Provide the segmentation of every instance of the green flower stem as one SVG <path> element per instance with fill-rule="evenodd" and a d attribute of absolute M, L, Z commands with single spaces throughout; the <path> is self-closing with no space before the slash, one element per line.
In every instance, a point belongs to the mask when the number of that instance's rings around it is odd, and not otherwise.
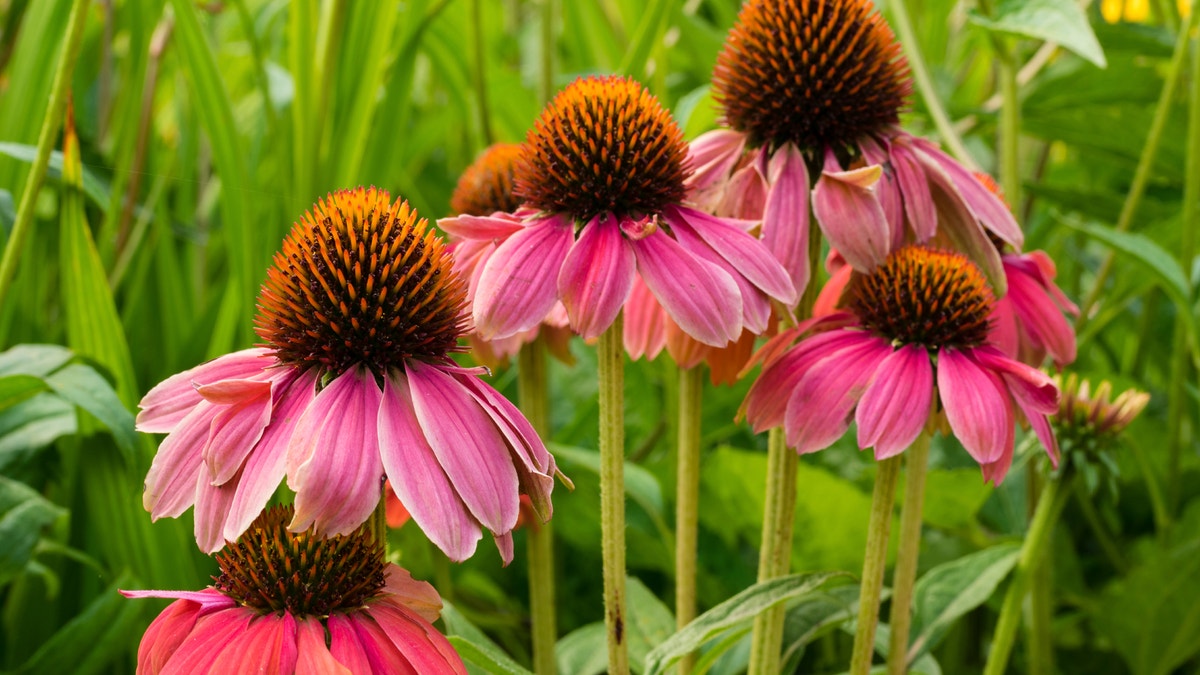
<path fill-rule="evenodd" d="M 1183 65 L 1188 52 L 1188 36 L 1197 24 L 1199 2 L 1193 2 L 1193 10 L 1186 25 L 1179 31 L 1170 64 L 1148 133 L 1147 138 L 1125 201 L 1114 228 L 1118 231 L 1128 230 L 1138 209 L 1151 173 L 1177 86 L 1184 69 Z M 1116 252 L 1110 250 L 1097 271 L 1090 291 L 1080 306 L 1080 311 L 1075 328 L 1077 334 L 1081 334 L 1089 321 L 1092 310 L 1104 291 L 1104 287 L 1115 260 Z M 1188 217 L 1189 210 L 1185 209 L 1184 218 Z"/>
<path fill-rule="evenodd" d="M 888 675 L 903 675 L 907 670 L 909 636 L 911 624 L 911 607 L 916 576 L 921 537 L 922 518 L 931 434 L 927 431 L 923 431 L 904 454 L 906 460 L 905 495 L 901 513 L 898 555 L 893 576 L 891 610 L 889 622 L 891 627 L 888 666 Z"/>
<path fill-rule="evenodd" d="M 892 513 L 901 457 L 897 456 L 876 463 L 878 469 L 873 492 L 859 599 L 859 610 L 849 675 L 869 675 L 874 652 L 874 641 L 878 620 L 892 518 Z"/>
<path fill-rule="evenodd" d="M 75 0 L 69 17 L 62 55 L 55 73 L 48 108 L 39 133 L 35 158 L 28 175 L 8 242 L 0 259 L 0 306 L 6 305 L 8 292 L 15 275 L 17 260 L 21 253 L 32 223 L 37 197 L 44 179 L 50 156 L 62 122 L 71 81 L 71 75 L 81 47 L 89 2 L 85 0 Z"/>
<path fill-rule="evenodd" d="M 904 0 L 894 0 L 890 5 L 893 22 L 915 83 L 943 142 L 957 160 L 971 170 L 977 170 L 978 166 L 970 155 L 950 119 L 937 94 L 927 67 L 919 48 L 919 43 L 906 7 Z"/>
<path fill-rule="evenodd" d="M 1053 581 L 1053 568 L 1048 557 L 1044 556 L 1035 563 L 1031 572 L 1029 589 L 1030 603 L 1029 625 L 1027 632 L 1029 667 L 1029 675 L 1054 675 L 1055 671 L 1054 663 L 1053 638 L 1051 631 L 1053 612 L 1052 587 Z"/>
<path fill-rule="evenodd" d="M 623 317 L 619 316 L 600 337 L 598 342 L 600 489 L 604 600 L 609 662 L 608 672 L 613 675 L 625 675 L 629 673 L 626 623 L 625 580 L 625 495 L 623 477 L 624 447 L 624 384 L 622 336 Z"/>
<path fill-rule="evenodd" d="M 1013 205 L 1013 209 L 1018 209 L 1022 203 L 1020 170 L 1020 102 L 1017 78 L 1018 66 L 1004 38 L 994 35 L 994 42 L 999 53 L 997 75 L 999 80 L 1003 102 L 1001 107 L 1000 128 L 999 168 L 1000 182 L 1008 203 Z"/>
<path fill-rule="evenodd" d="M 695 618 L 697 609 L 696 594 L 696 571 L 700 466 L 700 447 L 702 414 L 703 366 L 679 369 L 678 401 L 676 525 L 676 614 L 677 626 L 680 630 Z M 695 662 L 695 654 L 688 654 L 679 661 L 680 674 L 690 673 Z"/>
<path fill-rule="evenodd" d="M 552 528 L 551 522 L 542 524 L 530 523 L 526 528 L 532 633 L 533 669 L 537 675 L 548 675 L 556 672 L 555 645 L 557 637 L 555 594 L 556 587 Z M 540 338 L 526 345 L 518 352 L 518 399 L 522 411 L 540 437 L 547 438 L 549 433 L 546 361 L 544 344 Z"/>
<path fill-rule="evenodd" d="M 1040 560 L 1069 493 L 1064 487 L 1061 479 L 1052 479 L 1046 483 L 1020 552 L 1014 576 L 1007 590 L 993 638 L 991 651 L 983 675 L 1002 675 L 1005 671 L 1021 618 L 1021 606 L 1036 565 Z"/>
<path fill-rule="evenodd" d="M 798 454 L 787 446 L 783 428 L 772 428 L 768 436 L 768 457 L 764 517 L 757 579 L 760 583 L 787 574 L 789 570 L 796 495 L 796 474 L 798 466 Z M 784 606 L 780 604 L 763 611 L 755 618 L 750 657 L 749 673 L 767 675 L 779 672 L 780 650 L 783 632 Z"/>

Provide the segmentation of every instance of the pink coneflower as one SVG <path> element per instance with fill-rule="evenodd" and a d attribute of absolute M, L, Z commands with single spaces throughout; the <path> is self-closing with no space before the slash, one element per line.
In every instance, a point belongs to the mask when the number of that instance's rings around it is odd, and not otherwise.
<path fill-rule="evenodd" d="M 1014 438 L 1014 402 L 1056 462 L 1057 444 L 1046 417 L 1057 410 L 1058 390 L 1045 373 L 1010 359 L 988 341 L 989 321 L 994 299 L 980 270 L 961 254 L 909 245 L 896 251 L 875 272 L 854 277 L 842 301 L 848 311 L 811 320 L 777 336 L 755 357 L 765 361 L 764 370 L 751 388 L 742 408 L 756 430 L 783 425 L 789 442 L 800 454 L 820 450 L 840 438 L 853 420 L 858 423 L 857 441 L 860 448 L 874 447 L 877 460 L 898 455 L 915 440 L 932 415 L 942 410 L 954 434 L 982 467 L 985 479 L 999 484 L 1011 464 Z"/>
<path fill-rule="evenodd" d="M 463 663 L 448 641 L 430 624 L 438 618 L 442 604 L 437 592 L 427 583 L 413 580 L 407 571 L 386 561 L 384 547 L 362 528 L 347 536 L 328 538 L 287 531 L 288 509 L 276 508 L 262 514 L 244 537 L 216 557 L 221 570 L 213 586 L 200 591 L 122 591 L 129 598 L 176 598 L 149 626 L 138 649 L 138 675 L 165 673 L 273 673 L 282 675 L 327 673 L 386 674 L 466 673 Z"/>
<path fill-rule="evenodd" d="M 638 276 L 683 330 L 706 344 L 721 346 L 740 337 L 743 327 L 765 328 L 772 297 L 790 303 L 796 295 L 788 276 L 763 245 L 734 224 L 684 206 L 687 149 L 680 130 L 656 99 L 634 80 L 615 76 L 580 78 L 560 92 L 545 109 L 528 137 L 516 168 L 515 192 L 527 209 L 514 215 L 455 219 L 440 222 L 447 231 L 464 239 L 499 243 L 479 270 L 473 309 L 476 330 L 486 339 L 505 338 L 540 324 L 561 299 L 572 327 L 586 338 L 596 338 L 615 321 Z"/>
<path fill-rule="evenodd" d="M 243 533 L 285 476 L 297 498 L 292 530 L 314 529 L 320 535 L 345 534 L 364 522 L 379 503 L 385 474 L 428 537 L 455 561 L 471 556 L 484 528 L 493 535 L 506 563 L 512 556 L 511 532 L 519 514 L 519 493 L 529 494 L 543 519 L 550 517 L 555 463 L 520 411 L 477 377 L 479 371 L 457 367 L 449 357 L 463 331 L 465 288 L 440 240 L 403 200 L 392 203 L 386 191 L 360 188 L 332 193 L 296 224 L 276 258 L 261 292 L 256 328 L 266 347 L 236 352 L 174 376 L 155 387 L 142 401 L 138 429 L 167 434 L 147 476 L 144 503 L 154 518 L 178 516 L 195 503 L 196 540 L 203 550 L 213 552 Z"/>
<path fill-rule="evenodd" d="M 882 263 L 888 252 L 908 241 L 927 242 L 937 234 L 981 264 L 991 282 L 1003 293 L 999 258 L 985 235 L 985 228 L 1019 250 L 1022 240 L 1020 229 L 1000 200 L 981 187 L 962 166 L 929 142 L 908 135 L 896 126 L 912 88 L 907 65 L 893 34 L 869 0 L 751 0 L 745 3 L 718 59 L 713 76 L 713 89 L 727 128 L 703 134 L 690 145 L 696 171 L 689 184 L 693 201 L 719 215 L 763 221 L 762 238 L 803 291 L 809 280 L 808 257 L 809 207 L 826 237 L 855 268 L 866 273 Z"/>

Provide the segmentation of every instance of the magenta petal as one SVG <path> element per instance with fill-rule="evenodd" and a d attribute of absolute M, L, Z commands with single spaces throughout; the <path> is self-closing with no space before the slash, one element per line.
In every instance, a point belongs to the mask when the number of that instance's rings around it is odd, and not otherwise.
<path fill-rule="evenodd" d="M 934 207 L 927 178 L 919 162 L 906 142 L 894 141 L 889 146 L 891 164 L 902 194 L 905 212 L 918 242 L 924 242 L 933 237 L 937 229 L 937 213 Z"/>
<path fill-rule="evenodd" d="M 794 283 L 784 268 L 765 245 L 746 232 L 717 217 L 685 207 L 670 206 L 664 212 L 666 219 L 679 237 L 680 243 L 684 245 L 683 232 L 696 236 L 727 262 L 739 274 L 764 293 L 788 305 L 794 304 L 798 298 Z"/>
<path fill-rule="evenodd" d="M 996 462 L 1007 451 L 1012 451 L 1014 418 L 1008 393 L 997 375 L 979 365 L 964 353 L 956 350 L 941 349 L 938 356 L 937 380 L 940 398 L 951 428 L 964 447 L 981 465 Z"/>
<path fill-rule="evenodd" d="M 762 240 L 764 244 L 783 265 L 793 282 L 796 291 L 800 293 L 807 287 L 811 274 L 808 258 L 809 234 L 809 175 L 803 156 L 794 144 L 789 142 L 780 147 L 771 157 L 768 170 L 768 182 L 769 186 L 763 217 Z"/>
<path fill-rule="evenodd" d="M 251 611 L 240 607 L 219 611 L 199 617 L 187 640 L 182 643 L 161 672 L 165 675 L 171 675 L 188 673 L 217 675 L 228 671 L 217 670 L 212 667 L 224 650 L 229 649 L 232 640 L 246 631 L 255 614 Z"/>
<path fill-rule="evenodd" d="M 828 160 L 813 192 L 813 211 L 830 244 L 842 254 L 848 263 L 860 272 L 871 272 L 887 258 L 891 241 L 891 235 L 883 209 L 872 189 L 883 171 L 878 165 L 847 171 L 829 170 L 836 167 L 836 160 Z"/>
<path fill-rule="evenodd" d="M 436 225 L 450 236 L 460 240 L 502 240 L 514 234 L 523 228 L 521 220 L 510 215 L 504 214 L 489 216 L 464 215 L 439 219 Z"/>
<path fill-rule="evenodd" d="M 1021 324 L 1036 342 L 1043 346 L 1060 366 L 1072 363 L 1076 356 L 1076 337 L 1073 327 L 1057 304 L 1037 278 L 1028 274 L 1022 266 L 1010 263 L 1011 256 L 1004 256 L 1004 265 L 1008 282 L 1008 293 L 1004 298 L 1011 301 L 1011 305 Z"/>
<path fill-rule="evenodd" d="M 631 248 L 622 235 L 615 218 L 610 214 L 602 214 L 587 223 L 567 255 L 557 280 L 559 294 L 571 320 L 571 325 L 585 340 L 597 337 L 613 323 L 629 295 L 635 273 L 635 258 Z"/>
<path fill-rule="evenodd" d="M 225 380 L 215 384 L 199 387 L 197 391 L 207 400 L 214 403 L 224 403 L 212 421 L 202 456 L 209 469 L 209 479 L 214 486 L 224 484 L 236 473 L 261 437 L 272 416 L 272 382 L 265 382 L 241 380 Z"/>
<path fill-rule="evenodd" d="M 289 525 L 291 531 L 297 532 L 313 528 L 321 537 L 347 534 L 366 521 L 380 501 L 383 472 L 380 456 L 377 421 L 382 394 L 372 375 L 355 367 L 344 372 L 325 387 L 315 398 L 297 422 L 289 444 L 289 453 L 304 460 L 288 476 L 288 485 L 296 492 L 294 517 Z"/>
<path fill-rule="evenodd" d="M 809 369 L 788 402 L 785 425 L 789 444 L 802 454 L 817 451 L 829 446 L 846 432 L 853 417 L 853 412 L 866 386 L 883 360 L 893 351 L 885 340 L 860 331 L 851 345 L 827 356 Z"/>
<path fill-rule="evenodd" d="M 1008 206 L 995 194 L 990 191 L 972 174 L 934 144 L 924 139 L 915 138 L 913 142 L 919 153 L 933 161 L 951 180 L 956 192 L 960 195 L 970 210 L 989 231 L 1019 250 L 1023 247 L 1023 234 Z"/>
<path fill-rule="evenodd" d="M 207 554 L 211 554 L 223 548 L 225 541 L 223 534 L 237 488 L 240 475 L 235 475 L 227 482 L 219 486 L 211 485 L 206 471 L 197 473 L 196 497 L 194 512 L 194 534 L 198 547 Z"/>
<path fill-rule="evenodd" d="M 928 353 L 924 347 L 908 344 L 895 351 L 880 363 L 857 408 L 856 417 L 858 428 L 857 438 L 860 448 L 874 447 L 876 460 L 881 460 L 897 455 L 908 447 L 919 435 L 929 416 L 933 394 L 933 372 Z"/>
<path fill-rule="evenodd" d="M 492 418 L 472 396 L 470 391 L 459 382 L 436 367 L 411 359 L 406 364 L 414 411 L 429 444 L 447 475 L 473 516 L 494 534 L 506 532 L 514 528 L 519 512 L 519 480 L 504 439 Z"/>
<path fill-rule="evenodd" d="M 664 232 L 659 231 L 633 243 L 639 273 L 648 287 L 669 315 L 684 332 L 703 343 L 720 347 L 738 338 L 742 329 L 742 303 L 737 284 L 731 276 L 715 264 L 703 260 L 687 251 L 677 242 Z"/>
<path fill-rule="evenodd" d="M 140 411 L 136 421 L 138 430 L 150 433 L 170 433 L 202 399 L 196 391 L 197 386 L 229 379 L 247 378 L 260 373 L 265 368 L 275 363 L 270 351 L 262 348 L 255 348 L 228 354 L 172 376 L 151 389 L 139 404 Z"/>
<path fill-rule="evenodd" d="M 401 653 L 384 630 L 368 612 L 358 612 L 347 615 L 350 624 L 353 628 L 372 668 L 369 672 L 393 675 L 423 675 L 427 672 L 436 673 L 440 670 L 420 670 Z"/>
<path fill-rule="evenodd" d="M 767 364 L 751 386 L 742 408 L 756 433 L 784 424 L 788 401 L 801 381 L 813 365 L 826 357 L 858 342 L 861 337 L 861 331 L 856 329 L 846 330 L 833 330 L 821 333 L 804 340 L 781 356 Z"/>
<path fill-rule="evenodd" d="M 231 638 L 211 667 L 213 673 L 295 673 L 297 657 L 297 627 L 294 617 L 287 611 L 280 617 L 270 614 L 254 618 L 242 633 Z"/>
<path fill-rule="evenodd" d="M 557 278 L 574 239 L 574 226 L 569 217 L 556 216 L 532 223 L 509 237 L 493 252 L 480 274 L 473 311 L 475 328 L 484 339 L 504 338 L 534 327 L 543 321 L 557 300 Z"/>
<path fill-rule="evenodd" d="M 666 316 L 664 311 L 640 277 L 636 276 L 624 310 L 623 333 L 624 346 L 631 359 L 636 360 L 644 356 L 647 360 L 652 360 L 661 352 L 666 342 Z"/>
<path fill-rule="evenodd" d="M 992 347 L 985 346 L 972 350 L 972 357 L 984 368 L 988 368 L 1000 373 L 1006 386 L 1053 462 L 1057 465 L 1059 454 L 1058 443 L 1046 416 L 1059 412 L 1059 389 L 1044 372 L 1008 358 Z"/>
<path fill-rule="evenodd" d="M 407 376 L 402 373 L 391 373 L 385 380 L 385 389 L 379 415 L 379 437 L 383 465 L 393 489 L 427 537 L 453 560 L 460 562 L 472 556 L 482 534 L 478 524 L 468 511 L 424 436 L 414 410 Z"/>
<path fill-rule="evenodd" d="M 201 611 L 201 606 L 191 600 L 178 600 L 168 606 L 154 619 L 146 630 L 139 645 L 137 656 L 137 673 L 160 673 L 181 645 L 189 636 Z M 124 591 L 120 591 L 128 597 L 138 597 L 130 595 Z"/>

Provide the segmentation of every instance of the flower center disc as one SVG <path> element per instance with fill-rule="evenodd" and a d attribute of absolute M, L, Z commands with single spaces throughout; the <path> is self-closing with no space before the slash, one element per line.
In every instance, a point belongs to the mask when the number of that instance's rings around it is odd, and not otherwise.
<path fill-rule="evenodd" d="M 561 91 L 546 107 L 527 136 L 524 153 L 517 163 L 515 181 L 517 197 L 544 211 L 570 214 L 581 221 L 605 212 L 637 216 L 655 214 L 671 203 L 679 203 L 685 194 L 687 146 L 682 133 L 669 114 L 641 84 L 629 78 L 612 76 L 580 78 Z"/>
<path fill-rule="evenodd" d="M 287 611 L 298 618 L 308 616 L 324 617 L 337 611 L 347 611 L 360 608 L 385 586 L 385 549 L 363 527 L 347 536 L 319 539 L 306 532 L 297 534 L 287 531 L 294 510 L 288 506 L 271 508 L 260 515 L 243 536 L 216 555 L 221 572 L 214 580 L 216 589 L 243 605 L 266 613 Z"/>
<path fill-rule="evenodd" d="M 857 277 L 848 290 L 848 307 L 857 314 L 865 327 L 897 344 L 918 344 L 929 348 L 977 346 L 987 341 L 990 315 L 994 298 L 981 271 L 962 254 L 908 245 L 892 253 L 882 265 L 870 274 Z"/>
<path fill-rule="evenodd" d="M 513 177 L 516 160 L 521 153 L 521 144 L 494 144 L 486 149 L 462 174 L 451 197 L 450 206 L 454 213 L 463 215 L 486 216 L 496 212 L 514 212 L 522 203 L 513 195 Z"/>
<path fill-rule="evenodd" d="M 455 350 L 458 337 L 464 332 L 465 283 L 452 271 L 452 261 L 440 240 L 402 199 L 392 204 L 388 192 L 372 188 L 336 191 L 319 202 L 296 223 L 274 260 L 258 299 L 257 333 L 282 361 L 302 367 L 317 366 L 334 376 L 359 363 L 380 373 L 408 358 L 438 359 Z"/>
<path fill-rule="evenodd" d="M 714 95 L 731 127 L 750 135 L 752 142 L 775 147 L 791 141 L 803 150 L 814 151 L 856 144 L 859 139 L 894 124 L 911 91 L 908 66 L 892 32 L 868 0 L 751 0 L 745 4 L 719 55 L 713 76 Z"/>

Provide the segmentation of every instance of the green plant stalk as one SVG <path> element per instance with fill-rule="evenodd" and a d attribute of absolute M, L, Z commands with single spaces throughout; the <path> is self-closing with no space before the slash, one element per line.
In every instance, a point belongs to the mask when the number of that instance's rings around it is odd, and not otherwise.
<path fill-rule="evenodd" d="M 927 66 L 920 51 L 918 40 L 905 4 L 904 0 L 893 0 L 890 5 L 893 22 L 909 65 L 911 74 L 942 141 L 958 161 L 971 170 L 978 170 L 978 166 L 974 161 L 954 127 L 936 92 Z"/>
<path fill-rule="evenodd" d="M 909 636 L 912 618 L 911 609 L 920 547 L 922 519 L 931 435 L 928 431 L 923 431 L 904 454 L 906 460 L 905 495 L 901 513 L 898 554 L 893 575 L 891 610 L 889 622 L 891 626 L 888 671 L 889 675 L 903 675 L 907 669 Z"/>
<path fill-rule="evenodd" d="M 531 618 L 533 669 L 537 675 L 549 675 L 556 672 L 555 647 L 557 636 L 555 597 L 556 588 L 552 525 L 548 522 L 543 524 L 531 523 L 526 526 Z M 518 401 L 523 412 L 535 431 L 544 439 L 549 436 L 549 425 L 545 347 L 539 338 L 522 347 L 517 356 L 518 364 L 517 379 Z"/>
<path fill-rule="evenodd" d="M 1005 671 L 1020 622 L 1022 603 L 1036 565 L 1040 560 L 1069 493 L 1069 487 L 1062 484 L 1063 478 L 1049 480 L 1045 485 L 1020 552 L 1014 576 L 1007 590 L 993 637 L 991 649 L 983 675 L 1002 675 Z"/>
<path fill-rule="evenodd" d="M 1114 229 L 1123 232 L 1130 228 L 1145 191 L 1154 163 L 1177 86 L 1182 74 L 1184 61 L 1188 51 L 1188 36 L 1197 24 L 1200 2 L 1193 2 L 1193 10 L 1186 25 L 1179 32 L 1161 93 L 1147 135 L 1147 139 L 1134 174 L 1129 190 Z M 1105 257 L 1097 271 L 1091 289 L 1081 304 L 1075 328 L 1077 334 L 1081 333 L 1089 321 L 1092 310 L 1100 298 L 1116 257 L 1116 251 L 1110 251 Z"/>
<path fill-rule="evenodd" d="M 793 530 L 798 454 L 787 446 L 783 428 L 772 428 L 768 435 L 768 456 L 763 527 L 757 579 L 760 583 L 786 574 L 790 565 L 791 542 Z M 778 672 L 784 613 L 784 606 L 778 605 L 761 612 L 755 619 L 750 656 L 749 674 L 772 674 Z"/>
<path fill-rule="evenodd" d="M 999 79 L 1002 97 L 1000 124 L 999 172 L 1001 185 L 1007 200 L 1017 210 L 1022 203 L 1022 194 L 1020 156 L 1020 106 L 1019 89 L 1017 80 L 1018 66 L 1011 50 L 1007 46 L 1005 39 L 994 35 L 993 41 L 999 54 L 997 75 Z"/>
<path fill-rule="evenodd" d="M 1030 675 L 1051 675 L 1055 674 L 1052 630 L 1053 608 L 1052 592 L 1053 586 L 1053 568 L 1048 557 L 1042 556 L 1040 560 L 1036 561 L 1031 572 L 1029 592 L 1030 602 L 1029 624 L 1026 636 Z"/>
<path fill-rule="evenodd" d="M 700 451 L 703 405 L 703 367 L 679 368 L 678 402 L 676 520 L 675 580 L 676 588 L 676 614 L 677 628 L 682 629 L 694 619 L 697 611 L 696 590 L 697 548 L 700 470 Z M 684 656 L 679 663 L 680 674 L 690 673 L 695 663 L 695 653 Z"/>
<path fill-rule="evenodd" d="M 1185 421 L 1192 398 L 1187 395 L 1186 384 L 1193 381 L 1186 324 L 1181 320 L 1176 320 L 1174 329 L 1172 358 L 1173 366 L 1167 398 L 1168 402 L 1168 503 L 1173 511 L 1180 500 L 1181 455 L 1185 442 Z M 1180 258 L 1188 286 L 1192 288 L 1192 262 L 1195 255 L 1197 227 L 1200 223 L 1200 159 L 1197 155 L 1200 151 L 1200 43 L 1192 48 L 1191 75 L 1191 89 L 1189 99 L 1189 126 L 1187 144 L 1188 152 L 1186 161 L 1180 248 Z M 1200 9 L 1200 2 L 1194 2 L 1190 21 L 1194 24 L 1196 14 Z"/>
<path fill-rule="evenodd" d="M 625 495 L 623 474 L 624 454 L 624 384 L 622 336 L 623 317 L 619 315 L 612 325 L 600 336 L 598 346 L 600 486 L 604 602 L 608 655 L 608 672 L 614 675 L 625 675 L 629 672 L 627 639 L 625 585 Z"/>
<path fill-rule="evenodd" d="M 86 0 L 74 0 L 67 26 L 67 32 L 62 55 L 54 76 L 48 110 L 39 133 L 36 155 L 23 191 L 9 239 L 0 260 L 0 306 L 4 306 L 16 270 L 17 260 L 21 253 L 32 223 L 38 194 L 44 179 L 49 160 L 63 117 L 71 81 L 71 75 L 81 47 L 86 19 L 86 10 L 90 3 Z"/>
<path fill-rule="evenodd" d="M 878 620 L 892 518 L 892 513 L 901 457 L 897 456 L 878 462 L 878 469 L 873 492 L 859 599 L 859 611 L 850 667 L 850 675 L 869 675 L 874 652 L 874 641 Z"/>

